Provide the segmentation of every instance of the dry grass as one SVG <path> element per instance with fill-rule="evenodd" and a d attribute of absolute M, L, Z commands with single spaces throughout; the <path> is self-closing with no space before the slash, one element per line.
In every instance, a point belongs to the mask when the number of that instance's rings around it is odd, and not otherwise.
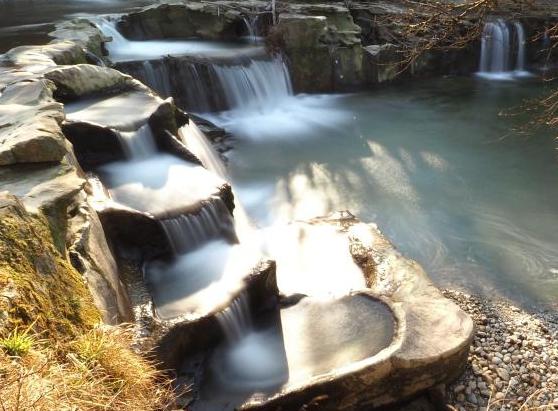
<path fill-rule="evenodd" d="M 532 393 L 529 397 L 525 399 L 523 403 L 518 406 L 513 404 L 512 408 L 518 411 L 545 411 L 556 410 L 555 406 L 551 404 L 533 405 L 546 393 L 548 393 L 548 391 L 544 389 L 538 389 Z M 507 398 L 497 400 L 491 397 L 487 406 L 486 411 L 497 411 L 503 409 L 506 405 L 508 410 L 510 405 L 511 400 Z"/>
<path fill-rule="evenodd" d="M 163 410 L 170 409 L 174 402 L 174 395 L 169 381 L 155 368 L 154 364 L 135 353 L 131 348 L 132 334 L 130 330 L 125 328 L 102 328 L 94 329 L 78 337 L 72 342 L 49 347 L 45 339 L 39 346 L 35 345 L 22 357 L 11 357 L 5 351 L 0 354 L 0 411 L 52 410 Z"/>

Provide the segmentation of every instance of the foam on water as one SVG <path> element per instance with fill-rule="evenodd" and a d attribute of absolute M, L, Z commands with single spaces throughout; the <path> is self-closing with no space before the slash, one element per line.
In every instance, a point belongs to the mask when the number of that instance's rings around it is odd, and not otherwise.
<path fill-rule="evenodd" d="M 311 299 L 304 299 L 295 306 L 281 310 L 279 317 L 272 317 L 233 343 L 223 343 L 211 356 L 199 399 L 192 406 L 195 411 L 232 410 L 252 394 L 272 395 L 285 386 L 296 386 L 312 377 L 322 375 L 375 355 L 391 344 L 395 330 L 393 316 L 385 305 L 367 297 L 358 295 L 325 302 L 318 302 Z"/>
<path fill-rule="evenodd" d="M 287 96 L 279 100 L 275 100 L 271 103 L 245 110 L 233 110 L 215 114 L 205 114 L 206 117 L 216 124 L 232 132 L 236 137 L 253 141 L 267 141 L 271 140 L 296 141 L 302 138 L 310 138 L 315 135 L 319 135 L 319 131 L 328 132 L 343 131 L 352 121 L 352 112 L 341 110 L 337 104 L 339 96 L 331 95 L 300 95 L 298 96 Z"/>
<path fill-rule="evenodd" d="M 224 304 L 228 304 L 244 287 L 244 278 L 257 261 L 258 255 L 250 245 L 242 244 L 231 244 L 223 239 L 214 239 L 186 254 L 179 255 L 169 261 L 155 260 L 145 265 L 145 278 L 152 295 L 156 312 L 160 318 L 169 319 L 182 315 L 203 315 L 217 309 Z"/>
<path fill-rule="evenodd" d="M 115 200 L 123 204 L 141 211 L 156 214 L 165 213 L 173 209 L 187 208 L 211 197 L 217 192 L 224 182 L 219 178 L 202 167 L 186 162 L 169 154 L 158 154 L 153 156 L 131 162 L 127 161 L 117 162 L 105 165 L 98 170 L 99 174 Z"/>
<path fill-rule="evenodd" d="M 135 41 L 126 39 L 117 29 L 114 22 L 106 19 L 99 19 L 96 23 L 103 33 L 113 39 L 107 45 L 110 59 L 114 62 L 119 62 L 139 60 L 147 60 L 159 58 L 169 55 L 190 55 L 194 54 L 199 55 L 215 53 L 226 49 L 232 52 L 239 51 L 251 46 L 242 44 L 200 40 L 157 40 Z"/>

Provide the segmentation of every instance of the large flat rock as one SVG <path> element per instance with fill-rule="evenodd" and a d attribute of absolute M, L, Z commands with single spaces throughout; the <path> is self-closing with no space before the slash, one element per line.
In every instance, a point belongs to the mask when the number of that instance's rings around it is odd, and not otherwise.
<path fill-rule="evenodd" d="M 197 398 L 192 404 L 194 410 L 269 410 L 286 409 L 355 410 L 370 409 L 403 401 L 457 377 L 465 367 L 473 332 L 473 321 L 452 302 L 443 297 L 419 265 L 401 255 L 375 226 L 362 223 L 348 213 L 339 213 L 329 217 L 291 224 L 282 235 L 272 234 L 278 244 L 286 244 L 277 255 L 279 288 L 292 294 L 282 297 L 278 333 L 267 336 L 268 328 L 255 327 L 256 336 L 230 345 L 225 344 L 209 355 L 208 366 L 194 378 Z M 264 363 L 269 358 L 270 367 L 267 371 L 250 362 L 251 356 L 256 356 Z M 237 369 L 233 366 L 241 358 L 246 358 L 244 366 Z M 362 279 L 352 279 L 356 267 Z M 282 364 L 282 374 L 272 368 Z M 268 379 L 273 383 L 261 385 Z M 256 344 L 253 338 L 262 340 Z"/>

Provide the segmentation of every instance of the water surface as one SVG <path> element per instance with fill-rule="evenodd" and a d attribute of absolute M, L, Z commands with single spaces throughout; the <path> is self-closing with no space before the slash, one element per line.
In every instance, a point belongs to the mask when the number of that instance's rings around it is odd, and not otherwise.
<path fill-rule="evenodd" d="M 529 137 L 515 132 L 513 128 L 529 120 L 521 105 L 544 92 L 544 86 L 536 82 L 490 82 L 477 79 L 451 78 L 393 87 L 369 93 L 340 96 L 310 96 L 286 97 L 268 108 L 224 113 L 211 118 L 232 131 L 237 138 L 236 148 L 230 155 L 230 169 L 238 195 L 254 219 L 263 227 L 324 214 L 340 209 L 348 209 L 365 221 L 374 221 L 403 252 L 423 265 L 438 285 L 511 298 L 520 304 L 553 303 L 558 295 L 558 171 L 556 144 L 552 135 L 539 132 Z M 504 109 L 518 109 L 521 115 L 512 117 L 499 115 Z"/>

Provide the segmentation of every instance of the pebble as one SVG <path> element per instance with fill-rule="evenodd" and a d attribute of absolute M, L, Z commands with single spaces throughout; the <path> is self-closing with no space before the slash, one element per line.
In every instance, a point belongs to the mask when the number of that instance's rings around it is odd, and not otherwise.
<path fill-rule="evenodd" d="M 453 300 L 473 318 L 477 331 L 469 355 L 469 366 L 465 373 L 453 384 L 447 387 L 447 403 L 457 410 L 468 411 L 487 409 L 493 410 L 544 409 L 558 409 L 558 310 L 535 312 L 528 312 L 503 301 L 488 300 L 455 291 L 444 290 L 445 296 Z"/>

